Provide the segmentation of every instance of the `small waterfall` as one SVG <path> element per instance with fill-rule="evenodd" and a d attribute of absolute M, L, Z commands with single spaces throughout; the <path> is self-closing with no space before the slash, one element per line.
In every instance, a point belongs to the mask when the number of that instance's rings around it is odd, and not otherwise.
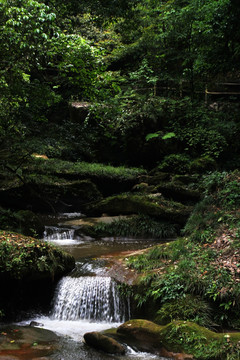
<path fill-rule="evenodd" d="M 124 303 L 120 297 L 119 294 L 116 283 L 109 277 L 102 277 L 98 276 L 94 277 L 87 276 L 75 278 L 73 277 L 67 276 L 60 281 L 56 292 L 53 310 L 53 318 L 60 320 L 78 320 L 80 319 L 96 321 L 117 322 L 124 322 L 126 319 L 127 311 Z"/>
<path fill-rule="evenodd" d="M 50 226 L 46 226 L 45 228 L 44 235 L 44 240 L 51 241 L 68 240 L 73 240 L 74 238 L 75 233 L 74 229 L 63 228 L 59 227 Z"/>
<path fill-rule="evenodd" d="M 71 213 L 61 213 L 60 212 L 59 217 L 62 218 L 70 219 L 83 217 L 86 215 L 84 215 L 80 212 L 75 212 Z"/>

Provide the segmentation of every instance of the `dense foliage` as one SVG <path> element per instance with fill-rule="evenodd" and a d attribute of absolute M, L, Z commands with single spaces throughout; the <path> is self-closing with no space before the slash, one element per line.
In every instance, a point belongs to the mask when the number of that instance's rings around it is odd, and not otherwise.
<path fill-rule="evenodd" d="M 40 201 L 42 194 L 47 198 L 50 209 L 71 194 L 77 198 L 86 185 L 94 191 L 88 197 L 96 208 L 116 211 L 116 202 L 122 203 L 119 212 L 136 214 L 130 220 L 98 225 L 94 231 L 103 234 L 167 237 L 179 234 L 179 227 L 174 226 L 177 215 L 184 218 L 177 222 L 182 226 L 182 238 L 151 249 L 148 253 L 128 259 L 128 266 L 143 274 L 142 280 L 135 298 L 139 306 L 156 305 L 155 321 L 162 323 L 172 320 L 189 320 L 214 329 L 226 326 L 240 330 L 239 279 L 240 254 L 239 249 L 239 185 L 240 119 L 239 115 L 240 79 L 240 31 L 239 27 L 240 5 L 238 0 L 122 0 L 118 1 L 102 0 L 0 0 L 0 191 L 3 196 L 0 203 L 0 228 L 10 231 L 0 233 L 1 272 L 8 271 L 19 277 L 26 270 L 33 269 L 32 253 L 38 254 L 37 271 L 51 273 L 56 264 L 52 249 L 45 244 L 10 233 L 13 229 L 33 236 L 40 227 L 34 213 L 30 214 L 29 209 L 46 209 Z M 172 219 L 161 222 L 168 211 Z M 196 205 L 186 224 L 186 219 L 197 201 Z M 104 190 L 109 198 L 104 200 Z"/>
<path fill-rule="evenodd" d="M 168 155 L 179 155 L 188 161 L 196 158 L 198 168 L 207 169 L 214 166 L 214 161 L 224 167 L 232 167 L 238 164 L 237 157 L 231 156 L 239 150 L 239 144 L 236 139 L 239 132 L 238 108 L 236 101 L 239 95 L 233 95 L 220 84 L 238 80 L 238 67 L 240 54 L 238 20 L 240 11 L 239 2 L 228 0 L 205 2 L 196 0 L 178 1 L 155 1 L 151 0 L 110 2 L 94 1 L 80 3 L 73 0 L 66 3 L 62 1 L 2 0 L 0 4 L 0 83 L 1 91 L 0 108 L 1 164 L 16 171 L 28 154 L 35 151 L 72 160 L 93 160 L 121 164 L 126 163 L 151 167 L 161 163 Z M 73 100 L 91 102 L 87 118 L 75 120 L 69 116 L 68 103 Z M 218 97 L 209 95 L 209 104 L 221 104 L 221 111 L 214 110 L 212 106 L 206 107 L 204 101 L 206 85 L 221 91 Z"/>
<path fill-rule="evenodd" d="M 151 299 L 160 308 L 156 320 L 161 323 L 165 323 L 167 319 L 181 319 L 193 321 L 205 326 L 217 328 L 221 326 L 240 327 L 238 320 L 240 287 L 239 270 L 240 255 L 239 250 L 239 172 L 232 173 L 214 173 L 205 178 L 204 182 L 208 185 L 204 199 L 197 204 L 185 227 L 185 238 L 152 248 L 148 253 L 133 257 L 128 259 L 129 266 L 144 274 L 141 281 L 140 292 L 135 298 L 140 306 Z M 141 292 L 141 286 L 148 287 L 147 291 Z"/>
<path fill-rule="evenodd" d="M 0 231 L 0 275 L 4 274 L 8 279 L 21 279 L 27 277 L 29 278 L 38 272 L 45 274 L 50 274 L 53 278 L 58 271 L 64 271 L 65 262 L 70 261 L 74 262 L 74 260 L 69 257 L 59 249 L 52 246 L 52 245 L 34 238 L 30 238 L 19 234 L 5 231 Z"/>

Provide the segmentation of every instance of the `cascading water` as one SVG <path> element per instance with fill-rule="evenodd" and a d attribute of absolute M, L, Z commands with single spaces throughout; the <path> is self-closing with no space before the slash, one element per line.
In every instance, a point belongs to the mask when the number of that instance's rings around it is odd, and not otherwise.
<path fill-rule="evenodd" d="M 129 304 L 126 306 L 127 301 L 123 301 L 120 296 L 116 283 L 109 277 L 97 276 L 88 276 L 74 277 L 74 275 L 62 278 L 57 286 L 53 303 L 52 319 L 66 321 L 87 320 L 93 322 L 112 322 L 119 323 L 124 321 L 130 317 L 130 313 Z M 75 244 L 82 241 L 76 236 L 74 229 L 62 227 L 50 226 L 45 226 L 44 239 L 46 241 L 56 242 L 62 245 Z M 77 273 L 77 269 L 75 269 L 75 274 Z"/>
<path fill-rule="evenodd" d="M 60 320 L 77 320 L 81 319 L 84 320 L 111 322 L 121 322 L 125 321 L 127 314 L 126 307 L 124 301 L 120 298 L 116 283 L 109 277 L 105 277 L 95 276 L 96 277 L 87 276 L 75 278 L 68 276 L 62 279 L 58 285 L 54 301 L 53 314 L 52 313 L 53 318 Z"/>
<path fill-rule="evenodd" d="M 73 241 L 75 233 L 74 229 L 70 229 L 57 227 L 51 226 L 47 226 L 45 227 L 44 236 L 44 240 L 49 241 L 55 241 L 68 239 Z"/>
<path fill-rule="evenodd" d="M 53 303 L 53 308 L 50 316 L 36 316 L 21 323 L 23 325 L 28 325 L 30 320 L 35 322 L 41 326 L 58 334 L 59 338 L 55 353 L 47 357 L 48 359 L 59 360 L 74 360 L 78 359 L 95 360 L 104 360 L 109 359 L 109 355 L 102 353 L 97 353 L 90 348 L 86 348 L 83 342 L 83 335 L 87 332 L 104 330 L 110 327 L 116 327 L 130 317 L 129 301 L 121 299 L 116 283 L 110 277 L 98 276 L 104 274 L 99 267 L 99 258 L 103 255 L 126 250 L 126 239 L 122 241 L 113 242 L 112 239 L 98 240 L 85 237 L 84 236 L 78 237 L 76 231 L 61 224 L 62 219 L 74 217 L 79 214 L 60 214 L 58 226 L 45 226 L 44 240 L 53 242 L 74 255 L 77 267 L 72 274 L 61 279 L 57 286 Z M 140 353 L 128 347 L 127 354 L 123 357 L 118 357 L 118 359 L 132 360 L 144 360 L 149 359 L 166 360 L 168 359 L 145 353 Z M 140 245 L 139 240 L 132 242 L 128 238 L 127 243 L 128 249 L 139 249 Z"/>

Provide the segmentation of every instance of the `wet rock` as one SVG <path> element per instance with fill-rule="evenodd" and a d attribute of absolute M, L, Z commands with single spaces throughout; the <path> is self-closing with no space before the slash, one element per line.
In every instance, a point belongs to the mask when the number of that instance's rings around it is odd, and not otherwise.
<path fill-rule="evenodd" d="M 165 350 L 167 349 L 162 348 L 161 351 L 161 356 L 172 359 L 177 360 L 184 360 L 193 359 L 193 356 L 188 354 L 182 353 L 177 353 L 169 351 Z"/>
<path fill-rule="evenodd" d="M 99 223 L 110 224 L 115 221 L 120 220 L 130 219 L 130 216 L 108 216 L 105 214 L 101 215 L 103 216 L 97 217 L 86 217 L 79 219 L 69 220 L 62 223 L 63 225 L 68 226 L 76 226 L 74 227 L 81 226 L 93 226 Z"/>
<path fill-rule="evenodd" d="M 1 328 L 0 343 L 0 360 L 13 360 L 21 358 L 22 359 L 30 359 L 39 358 L 43 357 L 43 359 L 54 351 L 56 350 L 56 344 L 57 336 L 52 332 L 48 330 L 44 329 L 37 328 L 31 327 L 11 326 Z"/>
<path fill-rule="evenodd" d="M 107 353 L 116 354 L 124 354 L 125 350 L 124 346 L 114 339 L 104 335 L 98 332 L 92 332 L 84 334 L 84 339 L 86 343 L 90 346 L 95 348 L 95 349 L 103 351 Z"/>
<path fill-rule="evenodd" d="M 35 321 L 31 321 L 30 324 L 31 327 L 42 327 L 43 325 L 44 324 Z"/>

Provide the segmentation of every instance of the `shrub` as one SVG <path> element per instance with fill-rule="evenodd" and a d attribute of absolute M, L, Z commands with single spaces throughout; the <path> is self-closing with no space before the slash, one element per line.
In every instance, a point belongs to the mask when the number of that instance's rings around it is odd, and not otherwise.
<path fill-rule="evenodd" d="M 158 310 L 156 319 L 154 320 L 159 324 L 164 325 L 174 320 L 183 320 L 192 321 L 202 326 L 208 327 L 212 327 L 213 323 L 211 319 L 212 310 L 209 304 L 198 296 L 195 296 L 188 294 L 179 299 L 163 304 L 160 310 Z"/>
<path fill-rule="evenodd" d="M 188 172 L 189 171 L 190 161 L 190 157 L 184 154 L 171 154 L 166 156 L 165 156 L 163 160 L 159 166 L 158 165 L 158 169 L 164 172 L 168 172 L 175 173 L 184 174 Z"/>

